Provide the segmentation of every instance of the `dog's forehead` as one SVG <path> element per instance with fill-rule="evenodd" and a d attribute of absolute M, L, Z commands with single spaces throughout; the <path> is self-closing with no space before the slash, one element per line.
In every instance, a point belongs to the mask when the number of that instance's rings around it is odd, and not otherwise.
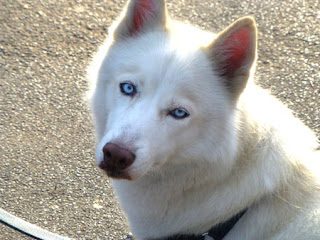
<path fill-rule="evenodd" d="M 197 71 L 202 68 L 206 68 L 206 61 L 203 53 L 198 46 L 190 45 L 189 47 L 185 46 L 175 39 L 165 34 L 147 34 L 142 37 L 121 43 L 115 49 L 116 56 L 112 58 L 113 64 L 115 67 L 115 74 L 121 74 L 125 71 L 134 74 L 142 75 L 141 81 L 148 82 L 145 84 L 155 84 L 157 85 L 170 84 L 174 83 L 175 86 L 180 85 L 184 88 L 192 83 L 186 84 L 188 80 L 192 80 Z M 191 81 L 194 85 L 195 81 Z"/>

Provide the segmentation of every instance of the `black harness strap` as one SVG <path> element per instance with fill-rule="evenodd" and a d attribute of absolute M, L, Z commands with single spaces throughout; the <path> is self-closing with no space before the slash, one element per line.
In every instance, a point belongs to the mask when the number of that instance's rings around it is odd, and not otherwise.
<path fill-rule="evenodd" d="M 245 213 L 246 213 L 247 209 L 245 209 L 231 218 L 224 222 L 216 225 L 212 227 L 209 231 L 201 235 L 188 235 L 180 234 L 163 238 L 159 239 L 152 239 L 155 240 L 222 240 L 230 231 Z M 127 238 L 123 240 L 133 240 L 135 239 L 131 236 L 127 236 Z"/>
<path fill-rule="evenodd" d="M 245 209 L 225 222 L 217 225 L 210 229 L 208 233 L 208 235 L 214 239 L 215 240 L 220 240 L 224 238 L 230 231 L 240 219 L 245 213 L 246 213 L 247 209 Z"/>

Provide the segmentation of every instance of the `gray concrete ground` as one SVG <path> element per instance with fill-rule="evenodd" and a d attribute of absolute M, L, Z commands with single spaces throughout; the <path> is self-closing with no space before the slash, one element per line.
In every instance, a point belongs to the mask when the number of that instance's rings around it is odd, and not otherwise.
<path fill-rule="evenodd" d="M 1 91 L 0 134 L 0 207 L 29 221 L 50 230 L 79 239 L 118 239 L 128 231 L 126 222 L 115 200 L 107 178 L 96 169 L 94 162 L 94 138 L 90 119 L 87 108 L 81 99 L 87 88 L 85 77 L 85 69 L 92 55 L 106 35 L 107 27 L 119 12 L 124 1 L 106 0 L 69 0 L 0 0 L 0 85 Z M 320 136 L 320 78 L 319 74 L 320 44 L 320 5 L 319 0 L 262 1 L 258 0 L 178 0 L 167 0 L 172 15 L 179 19 L 196 24 L 202 28 L 218 31 L 240 16 L 249 15 L 255 16 L 259 29 L 259 61 L 257 78 L 264 87 L 268 88 L 285 102 Z M 0 239 L 29 239 L 0 224 Z"/>

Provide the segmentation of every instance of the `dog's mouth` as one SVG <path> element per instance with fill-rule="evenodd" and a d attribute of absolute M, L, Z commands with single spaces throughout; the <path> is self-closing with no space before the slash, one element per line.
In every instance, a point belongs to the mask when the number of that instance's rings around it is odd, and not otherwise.
<path fill-rule="evenodd" d="M 107 175 L 107 176 L 111 178 L 116 179 L 132 180 L 131 176 L 127 173 L 129 172 L 125 170 L 120 170 L 112 167 L 112 166 L 106 164 L 105 161 L 103 161 L 99 164 L 99 168 L 103 170 Z"/>
<path fill-rule="evenodd" d="M 132 180 L 131 176 L 128 173 L 124 172 L 107 172 L 108 177 L 110 177 L 116 179 Z"/>

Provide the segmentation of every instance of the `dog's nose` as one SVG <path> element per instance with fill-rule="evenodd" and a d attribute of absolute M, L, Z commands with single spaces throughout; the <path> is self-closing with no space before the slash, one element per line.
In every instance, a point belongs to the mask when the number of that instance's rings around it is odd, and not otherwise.
<path fill-rule="evenodd" d="M 107 143 L 103 148 L 104 159 L 103 160 L 99 166 L 102 169 L 106 171 L 108 176 L 116 178 L 123 178 L 128 179 L 129 177 L 127 173 L 124 170 L 130 166 L 134 162 L 135 158 L 135 154 L 128 150 L 116 144 L 112 143 Z"/>

